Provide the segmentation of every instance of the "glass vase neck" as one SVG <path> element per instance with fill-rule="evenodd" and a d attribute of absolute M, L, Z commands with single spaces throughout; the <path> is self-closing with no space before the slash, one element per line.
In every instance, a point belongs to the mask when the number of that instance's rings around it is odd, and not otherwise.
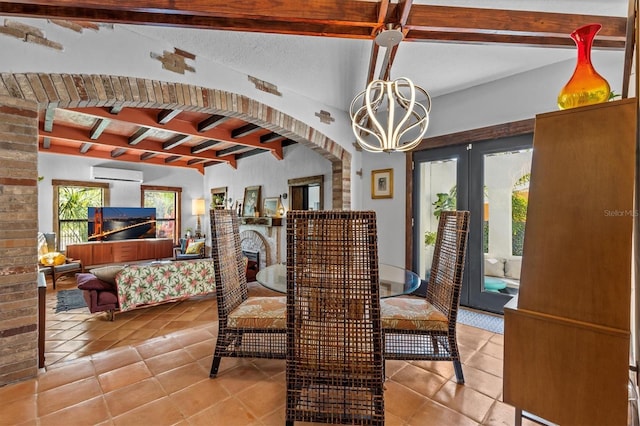
<path fill-rule="evenodd" d="M 601 24 L 594 23 L 583 26 L 573 31 L 570 36 L 576 44 L 577 48 L 577 61 L 580 63 L 591 63 L 591 52 L 594 39 L 596 35 L 602 27 Z"/>

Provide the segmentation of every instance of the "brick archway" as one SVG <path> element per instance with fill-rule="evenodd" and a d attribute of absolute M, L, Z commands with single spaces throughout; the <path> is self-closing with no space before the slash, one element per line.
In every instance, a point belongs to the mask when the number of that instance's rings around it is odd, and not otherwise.
<path fill-rule="evenodd" d="M 331 162 L 332 166 L 332 209 L 350 210 L 351 155 L 337 143 L 308 125 L 273 108 L 245 96 L 216 89 L 178 83 L 121 76 L 79 74 L 15 73 L 5 73 L 0 80 L 0 94 L 31 101 L 37 102 L 41 108 L 50 105 L 55 105 L 62 108 L 74 108 L 104 106 L 112 106 L 178 109 L 231 116 L 256 124 L 297 142 L 313 150 Z"/>

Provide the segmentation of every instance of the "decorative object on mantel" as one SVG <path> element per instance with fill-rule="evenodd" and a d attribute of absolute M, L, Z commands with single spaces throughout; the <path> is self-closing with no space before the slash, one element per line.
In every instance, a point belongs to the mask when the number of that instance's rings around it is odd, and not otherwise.
<path fill-rule="evenodd" d="M 242 217 L 256 217 L 259 216 L 259 209 L 261 205 L 261 186 L 250 186 L 245 188 L 244 193 L 244 197 L 242 207 Z M 256 216 L 256 212 L 258 215 Z"/>
<path fill-rule="evenodd" d="M 393 169 L 381 169 L 377 170 L 371 170 L 371 196 L 373 199 L 388 198 L 393 198 Z"/>
<path fill-rule="evenodd" d="M 374 80 L 369 83 L 364 91 L 359 93 L 353 100 L 350 106 L 350 115 L 352 122 L 352 129 L 359 145 L 364 149 L 371 152 L 403 152 L 415 148 L 421 141 L 428 128 L 431 105 L 431 98 L 427 91 L 416 85 L 409 79 L 404 76 L 393 81 Z M 382 31 L 375 37 L 375 43 L 386 48 L 385 63 L 387 63 L 392 51 L 392 47 L 398 44 L 404 36 L 399 29 L 387 29 Z M 416 92 L 425 98 L 424 105 L 416 100 Z"/>
<path fill-rule="evenodd" d="M 203 215 L 205 212 L 205 202 L 204 198 L 197 198 L 192 200 L 192 214 L 197 216 L 197 224 L 196 228 L 195 233 L 196 238 L 200 238 L 202 233 L 200 215 Z"/>
<path fill-rule="evenodd" d="M 591 51 L 594 38 L 602 26 L 597 23 L 592 23 L 576 29 L 570 35 L 576 44 L 577 50 L 577 62 L 573 74 L 569 80 L 559 93 L 557 101 L 559 109 L 565 109 L 594 104 L 605 102 L 609 100 L 611 93 L 610 87 L 608 83 L 594 68 L 591 61 Z"/>

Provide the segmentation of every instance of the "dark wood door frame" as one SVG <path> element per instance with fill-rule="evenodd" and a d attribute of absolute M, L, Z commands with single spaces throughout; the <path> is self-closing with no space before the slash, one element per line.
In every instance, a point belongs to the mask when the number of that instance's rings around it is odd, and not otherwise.
<path fill-rule="evenodd" d="M 424 139 L 416 149 L 407 153 L 406 157 L 405 178 L 407 199 L 406 197 L 405 224 L 405 267 L 411 270 L 413 263 L 413 246 L 414 242 L 413 233 L 413 175 L 414 153 L 428 149 L 488 141 L 508 137 L 526 134 L 533 133 L 535 118 L 496 125 L 438 136 Z"/>

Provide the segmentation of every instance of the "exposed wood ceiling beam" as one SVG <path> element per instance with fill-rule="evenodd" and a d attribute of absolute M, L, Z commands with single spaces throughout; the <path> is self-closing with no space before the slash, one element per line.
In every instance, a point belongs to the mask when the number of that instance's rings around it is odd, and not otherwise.
<path fill-rule="evenodd" d="M 204 132 L 213 128 L 221 124 L 229 118 L 222 115 L 213 115 L 198 123 L 197 128 L 198 132 Z"/>
<path fill-rule="evenodd" d="M 49 137 L 43 137 L 43 148 L 46 149 L 50 149 L 51 147 L 51 138 Z"/>
<path fill-rule="evenodd" d="M 161 127 L 157 126 L 155 113 L 151 110 L 131 108 L 125 108 L 119 115 L 118 120 L 142 126 L 200 138 L 204 137 L 224 142 L 243 145 L 255 148 L 266 148 L 274 150 L 278 148 L 270 144 L 266 147 L 260 143 L 259 136 L 253 134 L 237 139 L 232 138 L 229 130 L 214 128 L 201 132 L 197 131 L 197 124 L 185 121 L 179 119 L 175 119 Z M 70 109 L 79 113 L 91 115 L 97 117 L 108 117 L 108 112 L 103 108 L 93 107 L 88 108 Z"/>
<path fill-rule="evenodd" d="M 274 132 L 260 136 L 260 142 L 264 144 L 274 142 L 278 140 L 284 139 L 284 137 Z"/>
<path fill-rule="evenodd" d="M 145 152 L 140 155 L 140 160 L 144 160 L 143 161 L 154 157 L 158 155 L 157 153 L 151 152 Z"/>
<path fill-rule="evenodd" d="M 187 141 L 192 137 L 188 135 L 177 135 L 162 144 L 164 150 L 171 150 Z"/>
<path fill-rule="evenodd" d="M 174 110 L 163 110 L 158 113 L 158 115 L 157 120 L 158 124 L 166 124 L 182 112 L 183 111 L 176 109 L 172 109 Z"/>
<path fill-rule="evenodd" d="M 94 144 L 116 148 L 129 149 L 134 149 L 140 151 L 151 152 L 162 155 L 167 155 L 168 153 L 163 147 L 163 143 L 149 140 L 143 141 L 133 148 L 128 144 L 128 137 L 104 133 L 101 138 L 94 142 Z M 216 156 L 215 152 L 211 151 L 197 154 L 193 154 L 190 148 L 185 146 L 177 146 L 170 151 L 170 154 L 179 155 L 188 158 L 199 158 L 211 161 L 219 161 L 228 162 L 233 168 L 237 168 L 235 158 L 231 156 L 221 159 Z M 84 132 L 80 129 L 72 127 L 57 125 L 54 135 L 50 135 L 51 138 L 74 142 L 80 144 L 84 142 L 83 138 L 85 138 Z M 43 135 L 39 136 L 44 139 Z"/>
<path fill-rule="evenodd" d="M 233 139 L 237 139 L 251 134 L 263 129 L 260 126 L 250 123 L 247 124 L 242 126 L 231 131 L 231 136 Z"/>
<path fill-rule="evenodd" d="M 276 8 L 271 1 L 259 0 L 236 2 L 179 2 L 164 0 L 151 3 L 137 0 L 74 1 L 70 0 L 0 1 L 0 14 L 117 23 L 140 24 L 269 33 L 326 36 L 349 38 L 372 39 L 380 25 L 379 11 L 386 3 L 352 0 L 314 0 L 313 5 L 295 0 L 281 0 Z M 519 43 L 545 45 L 573 46 L 572 40 L 567 37 L 568 30 L 594 21 L 604 25 L 593 45 L 597 48 L 608 43 L 607 47 L 624 48 L 626 18 L 538 12 L 424 5 L 412 5 L 405 27 L 408 41 L 438 41 L 509 43 Z M 383 24 L 398 24 L 403 15 L 404 2 L 388 5 Z"/>
<path fill-rule="evenodd" d="M 140 127 L 134 134 L 129 137 L 128 142 L 129 145 L 136 145 L 146 138 L 146 137 L 151 131 L 151 129 L 147 127 Z"/>
<path fill-rule="evenodd" d="M 165 163 L 168 164 L 173 163 L 181 159 L 183 157 L 177 156 L 171 156 L 164 159 Z"/>
<path fill-rule="evenodd" d="M 116 158 L 126 153 L 127 150 L 124 148 L 117 148 L 111 151 L 111 156 L 112 158 Z"/>
<path fill-rule="evenodd" d="M 64 155 L 81 156 L 85 158 L 93 158 L 105 160 L 113 160 L 113 159 L 108 151 L 102 151 L 92 150 L 86 154 L 80 154 L 78 150 L 75 148 L 63 146 L 54 146 L 50 152 Z M 204 174 L 204 167 L 207 165 L 219 164 L 215 161 L 209 161 L 206 163 L 201 164 L 187 165 L 186 161 L 180 161 L 172 164 L 172 166 L 198 170 L 202 174 Z M 141 160 L 141 155 L 136 152 L 127 152 L 118 157 L 117 160 L 139 164 Z M 163 158 L 146 158 L 144 163 L 166 166 Z M 129 151 L 134 151 L 133 149 Z"/>
<path fill-rule="evenodd" d="M 106 129 L 110 122 L 110 120 L 104 119 L 98 119 L 91 130 L 89 135 L 90 139 L 94 140 L 99 138 L 103 131 Z"/>
<path fill-rule="evenodd" d="M 91 149 L 92 145 L 91 143 L 83 143 L 80 148 L 80 153 L 84 154 L 88 152 Z"/>
<path fill-rule="evenodd" d="M 212 147 L 220 144 L 221 142 L 220 141 L 212 140 L 207 140 L 191 148 L 191 151 L 193 154 L 197 154 L 205 151 Z"/>

